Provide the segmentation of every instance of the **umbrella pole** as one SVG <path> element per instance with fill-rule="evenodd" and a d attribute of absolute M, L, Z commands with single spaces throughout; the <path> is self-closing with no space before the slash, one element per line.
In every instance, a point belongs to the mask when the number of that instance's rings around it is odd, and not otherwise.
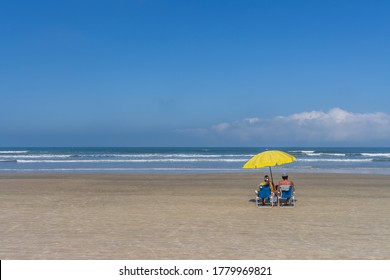
<path fill-rule="evenodd" d="M 271 166 L 269 166 L 271 178 L 271 179 L 273 183 L 273 177 L 272 173 Z"/>

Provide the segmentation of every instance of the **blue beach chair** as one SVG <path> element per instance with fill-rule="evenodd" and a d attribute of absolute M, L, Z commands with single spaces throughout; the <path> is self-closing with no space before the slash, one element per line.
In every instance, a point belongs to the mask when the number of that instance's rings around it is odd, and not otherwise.
<path fill-rule="evenodd" d="M 275 202 L 274 194 L 271 190 L 270 186 L 261 186 L 259 191 L 255 191 L 257 195 L 255 201 L 256 201 L 256 205 L 257 207 L 264 206 L 269 206 L 273 207 Z M 263 206 L 262 202 L 263 198 L 265 203 Z"/>
<path fill-rule="evenodd" d="M 282 206 L 283 201 L 285 204 L 288 199 L 289 199 L 289 205 L 293 207 L 295 207 L 296 200 L 295 199 L 294 193 L 294 189 L 292 185 L 281 185 L 279 189 L 280 191 L 278 199 L 278 205 L 281 206 Z"/>

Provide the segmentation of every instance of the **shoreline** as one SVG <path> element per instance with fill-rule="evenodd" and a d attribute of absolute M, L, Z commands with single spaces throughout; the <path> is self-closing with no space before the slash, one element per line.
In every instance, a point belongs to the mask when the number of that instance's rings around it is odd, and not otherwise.
<path fill-rule="evenodd" d="M 200 175 L 233 174 L 265 174 L 270 172 L 268 168 L 254 170 L 248 169 L 244 170 L 242 169 L 210 169 L 206 168 L 182 169 L 153 168 L 137 169 L 116 168 L 110 169 L 108 168 L 104 169 L 87 168 L 80 170 L 48 169 L 43 171 L 34 169 L 24 169 L 18 170 L 14 169 L 10 170 L 6 169 L 0 170 L 0 175 L 27 175 L 31 174 L 52 175 L 60 175 L 64 174 L 69 175 L 99 175 L 103 174 L 110 175 Z M 336 168 L 332 169 L 328 168 L 320 169 L 322 168 L 314 169 L 300 169 L 300 170 L 288 168 L 274 170 L 276 174 L 287 172 L 293 174 L 326 174 L 331 175 L 335 174 L 355 176 L 354 175 L 390 176 L 390 170 L 383 168 L 358 168 L 344 169 Z"/>
<path fill-rule="evenodd" d="M 390 192 L 389 175 L 346 174 L 332 173 L 291 173 L 290 177 L 295 183 L 298 202 L 295 208 L 256 208 L 254 190 L 265 172 L 252 173 L 182 174 L 122 174 L 102 173 L 64 174 L 40 173 L 18 174 L 0 174 L 0 192 L 1 206 L 0 225 L 2 236 L 0 243 L 0 259 L 249 259 L 390 259 Z M 280 172 L 273 172 L 275 181 L 280 178 Z"/>

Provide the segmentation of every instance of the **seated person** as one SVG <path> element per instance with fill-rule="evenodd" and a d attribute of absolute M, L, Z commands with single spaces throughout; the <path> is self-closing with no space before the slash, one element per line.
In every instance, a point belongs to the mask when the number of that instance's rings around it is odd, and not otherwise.
<path fill-rule="evenodd" d="M 270 180 L 268 175 L 265 175 L 264 177 L 264 181 L 259 184 L 258 187 L 259 188 L 256 192 L 258 196 L 257 199 L 261 199 L 262 203 L 262 205 L 265 205 L 265 199 L 267 198 L 260 198 L 259 196 L 261 187 L 265 186 L 269 186 L 271 190 L 271 192 L 274 192 L 275 194 L 275 188 L 274 188 L 272 180 Z"/>
<path fill-rule="evenodd" d="M 287 173 L 283 173 L 282 176 L 282 180 L 280 180 L 278 185 L 277 186 L 277 193 L 280 193 L 281 189 L 280 191 L 280 186 L 284 185 L 288 185 L 293 187 L 293 193 L 295 190 L 294 183 L 293 181 L 288 179 L 288 175 Z M 285 204 L 286 206 L 289 202 L 290 198 L 286 198 Z"/>

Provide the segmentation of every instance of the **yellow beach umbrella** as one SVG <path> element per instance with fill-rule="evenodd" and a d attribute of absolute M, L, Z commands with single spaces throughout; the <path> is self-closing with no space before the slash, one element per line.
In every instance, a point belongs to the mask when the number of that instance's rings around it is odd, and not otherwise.
<path fill-rule="evenodd" d="M 258 154 L 254 156 L 246 162 L 243 168 L 250 168 L 248 169 L 258 168 L 269 167 L 272 181 L 273 181 L 272 172 L 271 167 L 285 164 L 290 163 L 295 161 L 296 159 L 295 157 L 289 154 L 282 151 L 276 150 L 269 150 L 271 151 L 266 151 Z"/>

